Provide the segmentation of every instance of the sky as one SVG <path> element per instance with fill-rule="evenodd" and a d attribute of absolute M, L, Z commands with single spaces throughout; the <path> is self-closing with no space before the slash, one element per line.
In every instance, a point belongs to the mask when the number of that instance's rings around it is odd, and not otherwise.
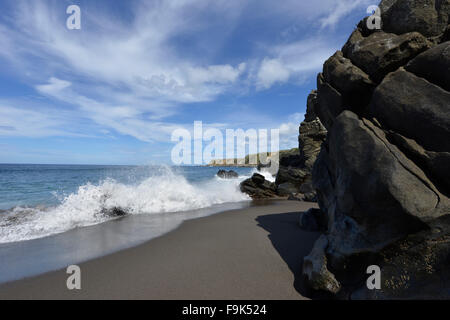
<path fill-rule="evenodd" d="M 316 86 L 316 77 L 326 59 L 341 48 L 358 22 L 367 15 L 366 10 L 376 0 L 279 0 L 83 0 L 1 0 L 0 8 L 0 163 L 79 164 L 171 164 L 171 151 L 175 144 L 170 138 L 175 129 L 184 128 L 191 131 L 195 121 L 202 121 L 205 128 L 232 129 L 280 129 L 280 149 L 298 147 L 298 126 L 304 117 L 307 96 Z M 66 28 L 66 8 L 77 4 L 81 10 L 81 30 Z"/>

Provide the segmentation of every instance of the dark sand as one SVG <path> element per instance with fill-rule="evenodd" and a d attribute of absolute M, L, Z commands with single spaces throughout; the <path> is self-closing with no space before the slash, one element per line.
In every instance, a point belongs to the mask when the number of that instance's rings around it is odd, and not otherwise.
<path fill-rule="evenodd" d="M 299 213 L 310 208 L 313 204 L 291 201 L 276 201 L 266 205 L 231 211 L 185 222 L 177 229 L 142 245 L 80 264 L 82 275 L 82 290 L 69 291 L 66 286 L 67 275 L 64 270 L 57 271 L 38 276 L 0 285 L 0 299 L 252 299 L 303 299 L 303 287 L 300 273 L 303 257 L 309 253 L 318 234 L 306 232 L 299 229 L 298 224 Z"/>

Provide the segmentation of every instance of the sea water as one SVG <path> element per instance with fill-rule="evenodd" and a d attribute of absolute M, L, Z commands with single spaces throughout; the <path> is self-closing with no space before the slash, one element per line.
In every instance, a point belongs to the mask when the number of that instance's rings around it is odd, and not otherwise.
<path fill-rule="evenodd" d="M 115 218 L 105 213 L 114 208 L 119 208 L 130 215 L 158 215 L 168 220 L 173 213 L 207 208 L 216 205 L 250 200 L 248 196 L 240 192 L 239 183 L 253 174 L 256 170 L 252 168 L 232 168 L 240 175 L 236 179 L 220 179 L 216 174 L 220 168 L 214 167 L 125 166 L 61 165 L 18 165 L 0 164 L 0 244 L 35 239 L 65 232 L 72 229 L 85 227 L 103 223 Z M 267 179 L 273 179 L 268 174 Z"/>
<path fill-rule="evenodd" d="M 225 211 L 244 208 L 253 205 L 248 196 L 240 192 L 239 183 L 257 171 L 251 168 L 232 168 L 240 175 L 236 179 L 222 179 L 217 176 L 217 170 L 230 168 L 204 167 L 130 166 L 30 165 L 1 165 L 0 167 L 0 284 L 6 282 L 55 270 L 138 245 L 156 237 L 162 236 L 178 227 L 185 221 Z M 104 213 L 113 208 L 119 208 L 128 214 L 123 217 L 111 217 Z M 268 173 L 262 173 L 270 180 L 275 179 Z"/>

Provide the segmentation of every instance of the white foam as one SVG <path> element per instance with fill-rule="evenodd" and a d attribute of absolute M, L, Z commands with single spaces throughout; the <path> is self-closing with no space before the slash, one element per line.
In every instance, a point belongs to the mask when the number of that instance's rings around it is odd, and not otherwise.
<path fill-rule="evenodd" d="M 274 176 L 268 171 L 263 170 L 259 171 L 255 168 L 251 173 L 250 177 L 255 173 L 257 173 L 263 176 L 264 176 L 265 180 L 272 182 L 275 182 L 276 178 L 276 176 Z"/>
<path fill-rule="evenodd" d="M 149 214 L 186 211 L 204 208 L 217 204 L 250 200 L 248 196 L 239 191 L 239 184 L 245 177 L 227 180 L 214 178 L 206 182 L 195 185 L 188 182 L 183 176 L 175 174 L 169 168 L 165 168 L 157 175 L 149 178 L 142 182 L 132 185 L 123 184 L 111 179 L 107 179 L 98 185 L 88 184 L 79 187 L 78 191 L 65 197 L 59 206 L 52 208 L 28 208 L 18 207 L 0 216 L 0 243 L 30 240 L 64 232 L 74 228 L 97 224 L 112 219 L 101 212 L 117 207 L 122 209 L 130 214 Z"/>

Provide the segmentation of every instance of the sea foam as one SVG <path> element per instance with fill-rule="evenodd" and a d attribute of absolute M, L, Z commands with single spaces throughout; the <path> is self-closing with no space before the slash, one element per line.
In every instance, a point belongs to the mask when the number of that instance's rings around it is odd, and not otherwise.
<path fill-rule="evenodd" d="M 76 192 L 62 197 L 60 205 L 48 208 L 44 207 L 17 207 L 2 213 L 0 217 L 0 243 L 5 243 L 35 239 L 67 231 L 75 228 L 95 225 L 113 219 L 113 218 L 104 213 L 115 208 L 119 208 L 129 214 L 150 214 L 178 212 L 206 208 L 218 204 L 251 200 L 248 196 L 239 191 L 239 183 L 246 178 L 245 176 L 235 179 L 221 179 L 216 176 L 206 181 L 194 184 L 188 181 L 181 175 L 175 173 L 169 168 L 162 168 L 159 173 L 135 184 L 128 184 L 120 183 L 113 179 L 107 179 L 95 185 L 90 183 L 80 186 Z"/>

